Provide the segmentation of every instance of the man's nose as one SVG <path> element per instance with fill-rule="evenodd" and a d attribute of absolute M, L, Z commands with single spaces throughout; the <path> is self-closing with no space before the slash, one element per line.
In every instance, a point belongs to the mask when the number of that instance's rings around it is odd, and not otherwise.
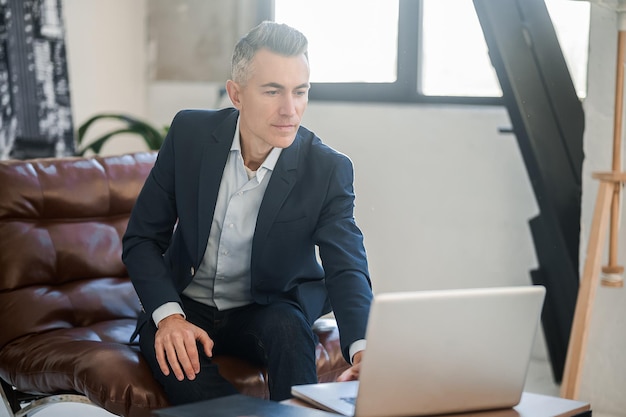
<path fill-rule="evenodd" d="M 295 112 L 295 102 L 294 98 L 290 95 L 285 95 L 281 103 L 280 109 L 280 113 L 283 115 L 293 115 Z"/>

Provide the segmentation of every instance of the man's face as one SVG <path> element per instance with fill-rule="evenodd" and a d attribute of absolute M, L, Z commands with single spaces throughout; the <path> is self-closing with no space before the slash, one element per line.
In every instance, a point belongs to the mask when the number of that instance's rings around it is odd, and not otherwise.
<path fill-rule="evenodd" d="M 238 84 L 231 81 L 227 84 L 229 95 L 234 104 L 240 111 L 240 128 L 241 140 L 248 145 L 260 150 L 265 148 L 268 152 L 272 147 L 285 148 L 292 144 L 300 124 L 302 116 L 307 106 L 309 85 L 309 68 L 308 61 L 304 54 L 297 56 L 288 57 L 277 54 L 266 49 L 261 49 L 255 55 L 251 63 L 251 68 L 247 82 L 243 85 Z"/>

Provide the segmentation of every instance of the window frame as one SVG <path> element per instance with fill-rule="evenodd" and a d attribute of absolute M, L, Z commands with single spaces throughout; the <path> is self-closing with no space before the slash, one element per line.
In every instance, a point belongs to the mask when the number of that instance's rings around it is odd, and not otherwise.
<path fill-rule="evenodd" d="M 392 83 L 365 83 L 361 82 L 347 83 L 343 82 L 331 83 L 312 82 L 308 99 L 315 101 L 403 103 L 452 104 L 486 105 L 504 105 L 502 96 L 479 97 L 475 96 L 432 96 L 423 94 L 419 85 L 421 67 L 419 63 L 421 52 L 420 42 L 421 32 L 422 0 L 399 0 L 399 8 L 397 66 L 397 80 Z M 258 4 L 258 21 L 274 20 L 274 0 L 261 0 Z"/>

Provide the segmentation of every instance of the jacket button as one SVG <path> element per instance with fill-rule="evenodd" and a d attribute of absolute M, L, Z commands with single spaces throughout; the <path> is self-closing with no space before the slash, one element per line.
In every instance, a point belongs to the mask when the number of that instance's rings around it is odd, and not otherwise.
<path fill-rule="evenodd" d="M 194 276 L 195 274 L 195 268 L 192 266 L 190 269 L 191 276 Z"/>

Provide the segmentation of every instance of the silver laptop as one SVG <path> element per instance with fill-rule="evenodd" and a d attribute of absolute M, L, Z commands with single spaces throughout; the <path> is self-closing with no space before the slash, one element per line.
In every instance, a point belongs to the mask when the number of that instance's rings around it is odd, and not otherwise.
<path fill-rule="evenodd" d="M 375 296 L 370 313 L 367 332 L 367 348 L 364 355 L 359 382 L 341 382 L 292 386 L 292 395 L 326 410 L 357 417 L 400 416 L 415 416 L 489 410 L 512 407 L 518 404 L 522 394 L 545 295 L 544 286 L 511 287 L 388 293 Z"/>

